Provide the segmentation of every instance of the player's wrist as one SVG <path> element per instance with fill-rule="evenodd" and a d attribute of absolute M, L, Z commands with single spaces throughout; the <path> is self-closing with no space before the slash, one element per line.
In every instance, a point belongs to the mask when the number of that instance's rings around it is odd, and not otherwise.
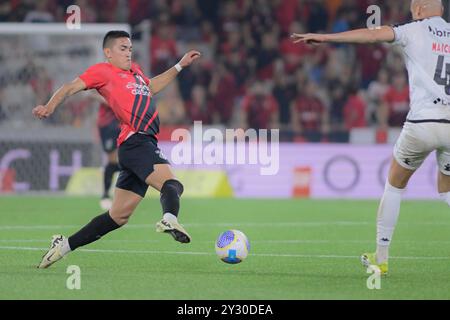
<path fill-rule="evenodd" d="M 174 66 L 175 68 L 178 72 L 181 72 L 183 68 L 180 64 L 181 63 L 178 63 Z"/>
<path fill-rule="evenodd" d="M 56 105 L 45 105 L 45 107 L 47 111 L 48 115 L 49 114 L 55 113 L 54 112 L 56 108 Z"/>

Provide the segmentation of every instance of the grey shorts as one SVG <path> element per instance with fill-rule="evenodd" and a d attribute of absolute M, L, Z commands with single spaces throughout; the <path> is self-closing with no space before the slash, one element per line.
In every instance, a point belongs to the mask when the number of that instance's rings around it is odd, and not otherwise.
<path fill-rule="evenodd" d="M 430 153 L 436 150 L 436 156 L 439 169 L 442 174 L 450 176 L 450 124 L 446 123 L 429 122 L 421 123 L 414 123 L 406 122 L 394 148 L 394 157 L 401 166 L 410 170 L 416 170 L 419 168 Z"/>

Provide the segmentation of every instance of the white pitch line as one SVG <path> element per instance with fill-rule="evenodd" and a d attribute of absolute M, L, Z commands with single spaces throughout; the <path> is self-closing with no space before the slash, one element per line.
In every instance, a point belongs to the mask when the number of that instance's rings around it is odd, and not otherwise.
<path fill-rule="evenodd" d="M 364 226 L 369 225 L 369 223 L 363 222 L 337 221 L 339 222 L 294 222 L 272 223 L 239 223 L 233 222 L 211 223 L 188 223 L 182 224 L 187 228 L 204 228 L 219 227 L 228 229 L 247 228 L 305 228 L 316 227 L 333 226 L 337 227 L 342 226 Z M 69 229 L 78 229 L 82 227 L 81 223 L 80 225 L 44 225 L 30 226 L 22 225 L 10 226 L 6 225 L 0 226 L 0 230 L 4 231 L 13 230 L 46 230 Z M 136 224 L 134 225 L 127 225 L 122 228 L 128 229 L 151 229 L 156 226 L 152 224 Z"/>
<path fill-rule="evenodd" d="M 186 227 L 191 228 L 200 228 L 221 227 L 231 229 L 242 228 L 246 227 L 251 228 L 264 228 L 268 227 L 273 228 L 281 228 L 322 227 L 326 226 L 339 227 L 348 227 L 371 226 L 376 224 L 371 222 L 339 221 L 317 222 L 296 222 L 263 222 L 259 223 L 255 222 L 242 222 L 244 223 L 234 222 L 206 223 L 190 223 L 182 224 Z M 51 230 L 58 229 L 79 228 L 83 225 L 78 225 L 0 225 L 0 230 Z M 421 222 L 403 223 L 402 226 L 435 226 L 446 227 L 450 226 L 450 222 L 441 222 L 437 221 L 435 222 Z M 155 228 L 153 224 L 131 224 L 122 228 L 141 229 Z"/>
<path fill-rule="evenodd" d="M 298 221 L 294 222 L 255 222 L 244 222 L 240 223 L 232 222 L 208 223 L 189 223 L 183 224 L 187 227 L 228 227 L 232 226 L 247 227 L 305 227 L 328 226 L 356 226 L 369 225 L 368 222 L 342 221 L 315 222 L 301 222 Z"/>
<path fill-rule="evenodd" d="M 302 239 L 295 239 L 293 240 L 252 240 L 251 243 L 254 244 L 335 244 L 333 243 L 347 244 L 374 243 L 374 240 L 324 240 Z M 113 239 L 102 239 L 102 242 L 117 243 L 134 243 L 138 244 L 147 243 L 160 243 L 164 241 L 160 240 L 153 240 L 149 239 L 145 240 Z M 39 239 L 0 239 L 0 243 L 49 243 L 51 240 Z M 441 240 L 432 240 L 424 242 L 422 241 L 396 240 L 395 243 L 403 243 L 432 245 L 439 244 L 450 244 L 450 239 L 449 241 Z M 207 243 L 214 244 L 214 240 L 203 240 L 199 241 L 196 241 L 196 243 Z"/>
<path fill-rule="evenodd" d="M 31 243 L 35 242 L 44 243 L 50 243 L 50 240 L 38 239 L 0 239 L 0 243 Z M 102 239 L 102 242 L 123 243 L 159 243 L 162 241 L 160 240 L 126 240 L 106 239 Z M 207 241 L 210 242 L 215 242 L 213 241 Z"/>
<path fill-rule="evenodd" d="M 264 244 L 309 244 L 307 243 L 316 244 L 344 243 L 371 243 L 375 241 L 361 240 L 252 240 L 251 243 Z M 122 240 L 116 239 L 102 239 L 102 242 L 123 243 L 158 243 L 163 241 L 161 240 L 130 240 L 126 239 Z M 38 242 L 47 243 L 51 240 L 37 239 L 0 239 L 0 244 L 1 242 L 12 243 L 23 243 Z M 200 241 L 196 241 L 196 243 L 213 243 L 214 245 L 215 240 L 204 240 Z"/>
<path fill-rule="evenodd" d="M 73 225 L 2 225 L 4 226 L 0 226 L 0 230 L 45 230 L 50 229 L 69 228 L 79 228 L 82 226 L 78 225 L 79 226 Z"/>
<path fill-rule="evenodd" d="M 251 223 L 222 222 L 220 223 L 190 223 L 182 224 L 186 227 L 190 227 L 194 228 L 199 227 L 223 227 L 227 228 L 238 227 L 284 227 L 282 228 L 291 227 L 310 227 L 333 226 L 358 226 L 371 225 L 367 222 L 341 221 L 331 221 L 329 222 L 295 222 Z M 41 230 L 52 229 L 75 228 L 80 228 L 82 225 L 0 225 L 0 230 Z M 123 228 L 143 229 L 150 228 L 154 228 L 154 224 L 140 224 L 138 225 L 127 225 Z"/>
<path fill-rule="evenodd" d="M 173 251 L 160 251 L 138 250 L 121 250 L 99 249 L 79 249 L 78 251 L 84 252 L 101 253 L 114 253 L 137 254 L 156 254 L 179 255 L 216 255 L 212 252 L 191 252 L 187 251 L 183 252 Z M 277 257 L 300 258 L 307 258 L 330 259 L 358 259 L 358 256 L 336 255 L 329 255 L 319 254 L 315 255 L 307 254 L 281 254 L 259 253 L 253 253 L 252 256 L 267 257 Z M 43 251 L 48 250 L 48 248 L 26 247 L 0 246 L 0 250 L 8 250 L 31 251 Z M 407 256 L 403 257 L 392 257 L 393 259 L 414 260 L 450 260 L 450 257 L 409 257 Z"/>

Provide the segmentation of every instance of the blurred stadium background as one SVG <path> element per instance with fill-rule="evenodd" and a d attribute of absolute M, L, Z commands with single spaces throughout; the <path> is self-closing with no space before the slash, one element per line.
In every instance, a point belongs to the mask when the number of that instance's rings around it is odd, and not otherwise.
<path fill-rule="evenodd" d="M 375 4 L 381 7 L 383 25 L 410 21 L 409 1 L 335 0 L 98 0 L 94 1 L 40 0 L 0 0 L 0 195 L 18 195 L 0 198 L 1 289 L 0 298 L 187 298 L 191 299 L 370 298 L 448 298 L 448 224 L 443 203 L 422 201 L 407 202 L 402 209 L 408 212 L 399 225 L 392 251 L 400 256 L 390 268 L 406 271 L 382 285 L 387 289 L 378 294 L 366 289 L 366 273 L 358 268 L 358 255 L 374 245 L 376 200 L 382 193 L 392 150 L 408 110 L 408 84 L 402 57 L 398 49 L 386 44 L 361 46 L 339 45 L 306 46 L 291 44 L 290 32 L 337 32 L 366 26 L 368 5 Z M 175 244 L 149 231 L 160 210 L 158 201 L 144 201 L 128 227 L 91 246 L 97 254 L 75 254 L 43 278 L 30 272 L 28 266 L 36 263 L 47 244 L 50 232 L 72 233 L 99 212 L 98 201 L 101 191 L 101 168 L 105 161 L 96 126 L 98 103 L 82 93 L 68 100 L 49 120 L 39 121 L 32 118 L 31 111 L 34 106 L 45 102 L 63 82 L 72 80 L 89 66 L 103 60 L 100 41 L 109 29 L 125 29 L 132 33 L 135 57 L 147 74 L 154 76 L 174 65 L 187 49 L 195 48 L 203 53 L 202 60 L 182 72 L 174 83 L 157 97 L 161 121 L 160 147 L 170 156 L 172 132 L 177 128 L 191 129 L 194 120 L 221 130 L 228 128 L 280 129 L 279 173 L 273 176 L 261 176 L 258 165 L 192 165 L 174 166 L 186 187 L 183 203 L 183 222 L 190 229 L 195 240 L 186 255 Z M 251 257 L 234 271 L 209 255 L 213 254 L 213 239 L 226 228 L 242 229 L 249 237 L 252 245 Z M 413 179 L 405 197 L 412 199 L 437 199 L 436 184 L 437 169 L 431 156 Z M 89 267 L 87 290 L 79 295 L 64 289 L 65 274 L 61 267 L 71 263 Z M 81 30 L 68 30 L 64 23 L 67 18 L 66 8 L 73 3 L 81 8 Z M 234 280 L 233 295 L 229 296 L 230 279 Z M 166 259 L 154 259 L 154 253 L 171 257 Z M 138 255 L 123 260 L 126 251 Z M 109 274 L 104 272 L 104 262 L 111 266 Z M 75 198 L 60 195 L 83 195 Z"/>
<path fill-rule="evenodd" d="M 100 42 L 106 30 L 121 28 L 132 32 L 136 59 L 149 75 L 156 75 L 173 65 L 187 49 L 197 48 L 204 54 L 201 62 L 182 72 L 175 83 L 157 97 L 162 124 L 161 141 L 168 141 L 174 128 L 191 126 L 196 119 L 216 128 L 279 128 L 281 142 L 296 144 L 281 149 L 279 184 L 282 191 L 271 195 L 285 197 L 294 195 L 320 197 L 376 197 L 382 188 L 391 147 L 381 147 L 395 142 L 408 110 L 408 85 L 402 58 L 398 50 L 387 45 L 350 46 L 346 45 L 325 45 L 316 47 L 292 44 L 288 37 L 291 32 L 336 32 L 366 26 L 368 5 L 375 4 L 382 8 L 382 24 L 402 23 L 410 19 L 409 1 L 302 0 L 250 1 L 153 0 L 61 1 L 53 0 L 29 1 L 11 0 L 0 3 L 0 177 L 0 193 L 18 193 L 39 191 L 64 192 L 70 177 L 81 167 L 100 167 L 104 161 L 95 124 L 98 103 L 81 94 L 72 98 L 48 121 L 34 121 L 30 111 L 33 106 L 46 102 L 52 93 L 65 81 L 71 80 L 92 64 L 102 60 Z M 259 186 L 261 181 L 242 177 L 248 168 L 226 169 L 237 196 L 268 196 Z M 435 167 L 428 163 L 420 182 L 423 188 L 413 191 L 411 196 L 434 197 Z M 71 3 L 81 7 L 81 30 L 68 30 L 64 24 L 68 16 L 66 9 Z M 328 143 L 341 143 L 334 154 L 329 153 Z M 306 143 L 322 143 L 320 149 Z M 312 147 L 317 156 L 307 151 Z M 361 187 L 371 189 L 361 193 Z"/>

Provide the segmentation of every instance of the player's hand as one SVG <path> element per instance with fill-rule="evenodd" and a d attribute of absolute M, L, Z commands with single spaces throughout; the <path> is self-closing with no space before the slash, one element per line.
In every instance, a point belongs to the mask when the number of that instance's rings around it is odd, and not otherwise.
<path fill-rule="evenodd" d="M 38 118 L 40 119 L 44 119 L 50 116 L 53 112 L 53 111 L 48 108 L 47 107 L 42 105 L 37 105 L 32 111 L 33 115 Z"/>
<path fill-rule="evenodd" d="M 190 50 L 192 51 L 187 52 L 179 62 L 180 66 L 184 68 L 192 64 L 192 62 L 199 58 L 200 58 L 201 54 L 200 52 L 195 50 Z"/>
<path fill-rule="evenodd" d="M 310 33 L 306 34 L 302 34 L 293 33 L 290 37 L 293 42 L 295 43 L 299 43 L 301 42 L 309 44 L 318 44 L 326 42 L 326 35 L 322 34 L 316 34 Z"/>

